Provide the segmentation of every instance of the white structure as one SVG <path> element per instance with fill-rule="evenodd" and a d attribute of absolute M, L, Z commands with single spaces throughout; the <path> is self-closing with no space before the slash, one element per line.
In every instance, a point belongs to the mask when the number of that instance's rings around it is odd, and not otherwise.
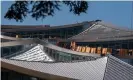
<path fill-rule="evenodd" d="M 38 45 L 27 51 L 21 54 L 11 57 L 10 59 L 16 59 L 20 60 L 33 61 L 55 61 L 49 57 L 45 52 L 43 49 L 43 46 L 38 44 Z"/>

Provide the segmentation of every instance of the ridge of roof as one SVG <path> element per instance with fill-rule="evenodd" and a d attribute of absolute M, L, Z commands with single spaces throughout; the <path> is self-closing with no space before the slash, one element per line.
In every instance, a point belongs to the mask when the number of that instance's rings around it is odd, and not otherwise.
<path fill-rule="evenodd" d="M 110 23 L 102 21 L 101 22 L 97 22 L 97 23 L 105 26 L 110 28 L 115 29 L 126 31 L 133 31 L 133 30 L 128 29 L 130 28 L 122 27 L 118 26 L 113 24 L 114 23 Z"/>

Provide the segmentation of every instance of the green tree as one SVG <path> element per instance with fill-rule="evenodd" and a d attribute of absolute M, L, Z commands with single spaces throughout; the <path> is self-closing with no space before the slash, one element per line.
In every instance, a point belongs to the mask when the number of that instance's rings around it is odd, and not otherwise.
<path fill-rule="evenodd" d="M 29 13 L 31 16 L 31 17 L 37 20 L 40 18 L 44 19 L 45 17 L 50 16 L 54 16 L 55 12 L 55 10 L 61 11 L 61 9 L 60 9 L 62 4 L 67 6 L 68 8 L 69 6 L 69 11 L 75 14 L 76 15 L 80 15 L 82 13 L 86 13 L 86 12 L 88 8 L 88 2 L 86 1 L 15 1 L 15 3 L 11 5 L 11 6 L 7 12 L 6 13 L 4 17 L 4 18 L 9 19 L 16 19 L 14 20 L 22 22 L 27 16 Z M 30 9 L 29 7 L 30 4 Z"/>

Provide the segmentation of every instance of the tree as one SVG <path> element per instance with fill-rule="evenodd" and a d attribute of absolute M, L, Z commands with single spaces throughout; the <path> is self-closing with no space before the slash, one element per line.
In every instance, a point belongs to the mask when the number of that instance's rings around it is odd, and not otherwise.
<path fill-rule="evenodd" d="M 75 14 L 76 15 L 80 15 L 82 13 L 86 13 L 86 12 L 88 8 L 88 2 L 86 1 L 15 1 L 15 3 L 11 5 L 11 6 L 6 13 L 4 17 L 5 18 L 10 20 L 11 19 L 16 19 L 14 20 L 22 22 L 27 16 L 29 13 L 31 16 L 31 17 L 37 20 L 40 18 L 44 19 L 45 17 L 50 16 L 54 16 L 55 12 L 55 10 L 61 11 L 60 6 L 61 8 L 61 4 L 63 4 L 69 7 L 69 11 Z M 29 7 L 30 4 L 30 9 Z"/>

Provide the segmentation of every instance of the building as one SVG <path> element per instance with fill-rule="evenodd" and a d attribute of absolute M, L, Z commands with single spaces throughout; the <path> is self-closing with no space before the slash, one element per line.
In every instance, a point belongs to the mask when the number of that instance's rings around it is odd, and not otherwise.
<path fill-rule="evenodd" d="M 132 80 L 133 78 L 133 66 L 132 66 L 113 56 L 109 55 L 102 57 L 99 55 L 98 54 L 84 53 L 74 51 L 59 47 L 45 41 L 37 39 L 16 39 L 16 40 L 10 37 L 8 37 L 8 39 L 14 40 L 16 41 L 9 41 L 7 42 L 7 37 L 1 39 L 6 40 L 0 44 L 3 45 L 0 47 L 8 47 L 20 45 L 30 45 L 24 49 L 15 53 L 10 54 L 1 58 L 2 78 L 2 80 L 69 80 L 67 79 L 72 80 L 78 79 L 83 80 L 93 80 L 115 80 L 113 79 L 120 80 Z"/>
<path fill-rule="evenodd" d="M 100 20 L 95 20 L 97 21 L 93 21 L 73 24 L 60 26 L 53 26 L 49 27 L 39 26 L 20 26 L 2 25 L 1 30 L 2 30 L 1 41 L 1 50 L 2 56 L 1 60 L 2 66 L 1 64 L 2 70 L 2 80 L 58 80 L 73 80 L 77 79 L 82 80 L 95 80 L 132 80 L 133 78 L 133 42 L 133 35 L 131 30 L 125 29 L 120 28 L 110 24 L 108 24 Z"/>
<path fill-rule="evenodd" d="M 108 23 L 106 23 L 100 20 L 94 20 L 96 21 L 92 21 L 88 22 L 88 21 L 80 23 L 66 25 L 58 26 L 52 26 L 48 27 L 40 26 L 22 26 L 6 25 L 2 25 L 1 30 L 2 30 L 2 34 L 7 36 L 25 38 L 38 38 L 44 40 L 44 39 L 47 40 L 52 43 L 62 47 L 74 50 L 80 52 L 85 52 L 103 54 L 101 55 L 111 54 L 124 59 L 128 58 L 132 59 L 133 53 L 133 31 L 131 30 L 119 27 L 116 26 Z M 76 43 L 72 46 L 71 43 L 74 42 Z M 88 47 L 88 51 L 86 51 L 87 49 Z"/>
<path fill-rule="evenodd" d="M 37 61 L 43 60 L 48 61 L 53 61 L 51 62 L 55 61 L 57 62 L 61 61 L 65 61 L 82 60 L 92 60 L 101 56 L 98 54 L 91 54 L 73 51 L 69 49 L 64 49 L 66 48 L 59 47 L 48 42 L 43 40 L 35 39 L 25 39 L 21 38 L 19 39 L 15 38 L 15 39 L 12 37 L 8 37 L 8 38 L 4 36 L 3 36 L 2 40 L 6 40 L 7 41 L 7 39 L 13 40 L 15 41 L 10 41 L 6 42 L 5 41 L 1 43 L 1 49 L 6 51 L 2 51 L 2 56 L 3 58 L 18 59 L 19 57 L 19 60 Z M 16 49 L 11 49 L 14 48 Z M 44 55 L 46 56 L 41 56 Z M 39 58 L 41 59 L 38 59 Z"/>
<path fill-rule="evenodd" d="M 110 57 L 105 57 L 94 61 L 90 61 L 76 62 L 70 62 L 58 63 L 54 63 L 36 62 L 29 62 L 17 60 L 3 59 L 1 60 L 2 68 L 2 80 L 73 80 L 77 79 L 82 80 L 118 80 L 132 80 L 133 78 L 133 66 L 130 65 L 112 56 L 108 56 Z"/>

